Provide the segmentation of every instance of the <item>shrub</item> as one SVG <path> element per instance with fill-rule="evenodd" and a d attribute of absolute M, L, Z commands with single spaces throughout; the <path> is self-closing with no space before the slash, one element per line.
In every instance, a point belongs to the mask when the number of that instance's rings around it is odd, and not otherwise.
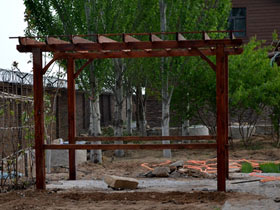
<path fill-rule="evenodd" d="M 251 173 L 253 171 L 253 167 L 250 163 L 246 162 L 244 162 L 242 163 L 241 172 L 244 173 Z"/>
<path fill-rule="evenodd" d="M 280 164 L 270 163 L 263 163 L 265 164 L 260 164 L 260 168 L 263 173 L 280 173 Z"/>

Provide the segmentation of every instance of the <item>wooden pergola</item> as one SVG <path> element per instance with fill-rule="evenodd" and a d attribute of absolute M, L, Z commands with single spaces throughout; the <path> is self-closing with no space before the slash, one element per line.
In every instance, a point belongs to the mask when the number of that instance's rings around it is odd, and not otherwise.
<path fill-rule="evenodd" d="M 104 150 L 114 150 L 118 149 L 131 150 L 146 149 L 151 150 L 174 149 L 196 149 L 217 148 L 217 187 L 218 191 L 226 191 L 226 179 L 228 176 L 228 56 L 242 54 L 242 39 L 235 39 L 232 31 L 212 31 L 208 32 L 175 32 L 143 33 L 107 34 L 41 37 L 11 37 L 18 38 L 19 42 L 16 49 L 20 52 L 29 52 L 33 53 L 34 95 L 35 141 L 36 165 L 36 185 L 37 189 L 45 189 L 45 150 L 50 149 L 69 149 L 69 176 L 70 180 L 76 180 L 75 150 L 80 149 L 95 150 L 99 149 Z M 217 113 L 217 136 L 158 136 L 140 137 L 136 136 L 126 137 L 80 137 L 76 135 L 76 123 L 75 80 L 84 68 L 95 59 L 110 58 L 129 58 L 152 57 L 172 57 L 175 56 L 199 56 L 207 62 L 216 73 L 216 91 Z M 63 145 L 57 145 L 53 144 L 49 145 L 44 143 L 44 117 L 43 84 L 43 76 L 52 63 L 60 59 L 67 60 L 68 107 L 68 136 L 69 144 Z M 184 140 L 216 139 L 216 143 L 168 144 L 108 144 L 95 145 L 89 144 L 85 145 L 75 144 L 75 142 L 80 140 L 91 141 L 154 141 L 169 140 L 173 141 Z M 43 67 L 42 62 L 42 52 L 49 52 L 53 53 L 53 58 L 47 65 Z M 229 34 L 228 38 L 218 39 L 210 39 L 209 33 L 220 33 Z M 75 71 L 75 59 L 87 59 L 88 61 L 79 69 Z M 196 40 L 189 40 L 185 38 L 190 34 L 200 34 L 202 39 Z M 163 36 L 168 35 L 169 39 L 173 35 L 173 40 L 163 40 L 159 36 Z M 216 56 L 216 64 L 211 61 L 207 56 Z M 95 36 L 96 42 L 91 41 L 86 37 Z M 44 42 L 37 40 L 46 40 Z"/>

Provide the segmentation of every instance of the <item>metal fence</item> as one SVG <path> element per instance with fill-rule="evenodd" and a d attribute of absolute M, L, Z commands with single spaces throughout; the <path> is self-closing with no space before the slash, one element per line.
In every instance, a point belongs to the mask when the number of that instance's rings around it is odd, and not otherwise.
<path fill-rule="evenodd" d="M 27 183 L 32 183 L 35 172 L 35 163 L 33 147 L 34 143 L 34 132 L 33 109 L 33 92 L 32 88 L 33 84 L 33 74 L 21 72 L 16 69 L 10 70 L 0 69 L 0 189 L 2 190 L 11 187 L 17 187 L 22 186 Z M 44 77 L 44 87 L 67 87 L 67 81 L 55 77 Z"/>

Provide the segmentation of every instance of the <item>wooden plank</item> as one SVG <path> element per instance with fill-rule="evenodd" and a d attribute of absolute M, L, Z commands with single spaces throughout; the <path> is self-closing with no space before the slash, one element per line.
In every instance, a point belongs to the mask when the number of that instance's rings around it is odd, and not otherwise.
<path fill-rule="evenodd" d="M 194 140 L 192 141 L 201 140 L 215 140 L 216 137 L 214 136 L 132 136 L 114 137 L 105 137 L 97 136 L 99 137 L 91 136 L 84 136 L 86 137 L 81 136 L 74 139 L 77 141 L 156 141 L 169 140 L 173 141 L 186 140 Z"/>
<path fill-rule="evenodd" d="M 215 144 L 204 144 L 200 143 L 202 144 L 104 144 L 98 145 L 88 144 L 84 145 L 80 144 L 69 144 L 55 145 L 57 144 L 44 145 L 44 149 L 61 149 L 59 150 L 68 149 L 91 150 L 100 150 L 98 149 L 105 150 L 152 150 L 173 149 L 214 149 L 218 146 Z"/>
<path fill-rule="evenodd" d="M 43 149 L 44 139 L 44 112 L 43 89 L 43 85 L 42 62 L 42 53 L 39 48 L 34 48 L 33 51 L 33 77 L 34 83 L 33 81 L 34 103 L 34 109 L 35 131 L 35 147 L 36 169 L 36 188 L 39 189 L 45 189 L 46 187 L 45 181 L 46 177 L 45 170 L 45 150 Z"/>
<path fill-rule="evenodd" d="M 227 101 L 227 97 L 226 90 L 227 92 L 226 83 L 226 72 L 227 68 L 225 68 L 225 58 L 224 45 L 220 44 L 221 45 L 217 45 L 216 66 L 216 89 L 217 123 L 217 177 L 217 181 L 218 181 L 217 185 L 218 191 L 226 191 L 226 149 L 225 147 L 228 136 L 228 126 L 227 117 L 228 113 L 227 106 L 228 108 Z"/>
<path fill-rule="evenodd" d="M 185 49 L 195 47 L 199 48 L 214 47 L 218 44 L 223 44 L 228 47 L 236 47 L 241 46 L 243 40 L 239 39 L 229 40 L 230 39 L 224 40 L 207 40 L 206 44 L 204 40 L 188 40 L 176 41 L 172 40 L 167 41 L 163 41 L 145 42 L 147 41 L 125 43 L 123 42 L 117 42 L 113 40 L 107 43 L 105 38 L 101 39 L 102 44 L 98 43 L 86 43 L 77 45 L 71 44 L 59 44 L 51 46 L 47 45 L 43 45 L 39 48 L 44 51 L 54 52 L 59 51 L 65 52 L 63 51 L 86 51 L 117 50 L 128 50 L 126 49 L 134 50 L 157 49 L 165 49 L 169 48 L 174 49 L 178 48 Z M 31 44 L 29 45 L 18 45 L 17 47 L 18 51 L 23 52 L 32 52 L 32 47 L 35 46 Z"/>
<path fill-rule="evenodd" d="M 46 44 L 50 45 L 54 45 L 69 44 L 70 46 L 70 42 L 69 42 L 62 40 L 52 37 L 47 37 L 46 40 Z"/>
<path fill-rule="evenodd" d="M 75 89 L 74 70 L 75 66 L 74 59 L 70 57 L 67 61 L 67 83 L 68 103 L 68 138 L 69 144 L 75 144 L 76 128 L 76 106 Z M 75 154 L 75 150 L 71 149 L 69 151 L 69 179 L 71 180 L 75 180 L 76 178 Z"/>

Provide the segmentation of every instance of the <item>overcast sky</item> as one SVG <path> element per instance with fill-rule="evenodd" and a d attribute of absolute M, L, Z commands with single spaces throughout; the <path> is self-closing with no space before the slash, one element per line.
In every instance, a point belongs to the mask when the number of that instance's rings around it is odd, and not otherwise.
<path fill-rule="evenodd" d="M 10 36 L 24 36 L 24 30 L 27 25 L 24 21 L 24 13 L 25 7 L 22 0 L 1 0 L 0 11 L 0 24 L 1 28 L 0 39 L 0 68 L 5 69 L 11 69 L 13 61 L 19 62 L 19 68 L 24 72 L 30 72 L 32 69 L 32 64 L 26 64 L 30 59 L 30 53 L 20 53 L 16 50 L 16 46 L 18 43 L 18 39 L 9 39 Z"/>

